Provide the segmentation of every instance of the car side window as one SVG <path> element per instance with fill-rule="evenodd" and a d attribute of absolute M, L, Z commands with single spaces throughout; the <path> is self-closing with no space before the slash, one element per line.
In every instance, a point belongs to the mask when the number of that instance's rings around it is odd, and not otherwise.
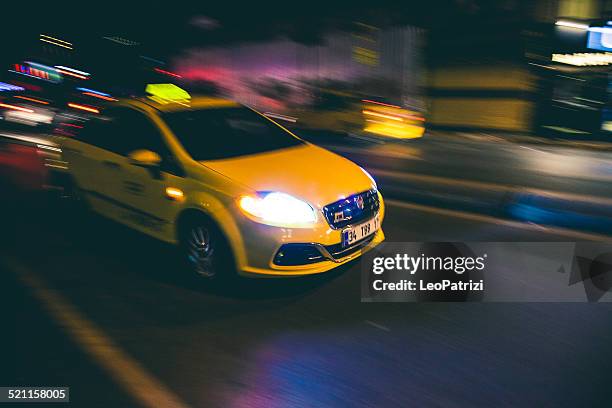
<path fill-rule="evenodd" d="M 161 170 L 179 176 L 183 176 L 184 172 L 170 151 L 157 127 L 141 112 L 127 108 L 120 107 L 107 110 L 103 117 L 92 119 L 85 127 L 76 138 L 83 142 L 126 157 L 133 151 L 141 149 L 151 150 L 160 155 L 162 159 Z"/>
<path fill-rule="evenodd" d="M 134 110 L 123 110 L 116 118 L 117 127 L 116 131 L 114 151 L 120 155 L 127 156 L 133 151 L 143 149 L 152 151 L 158 154 L 162 158 L 161 169 L 163 171 L 177 175 L 182 176 L 183 172 L 163 139 L 163 136 L 153 122 L 142 113 Z"/>
<path fill-rule="evenodd" d="M 118 125 L 115 152 L 124 156 L 136 150 L 143 149 L 154 151 L 163 157 L 170 153 L 160 133 L 153 123 L 142 113 L 132 110 L 123 110 L 116 118 Z"/>

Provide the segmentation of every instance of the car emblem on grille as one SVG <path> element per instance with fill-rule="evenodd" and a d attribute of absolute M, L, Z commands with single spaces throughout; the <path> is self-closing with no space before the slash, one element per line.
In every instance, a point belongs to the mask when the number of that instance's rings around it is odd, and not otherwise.
<path fill-rule="evenodd" d="M 364 208 L 364 200 L 362 196 L 360 195 L 355 198 L 355 203 L 358 209 L 363 210 Z"/>
<path fill-rule="evenodd" d="M 334 223 L 336 223 L 348 220 L 351 218 L 349 217 L 347 218 L 344 214 L 344 213 L 345 212 L 342 211 L 334 213 Z"/>

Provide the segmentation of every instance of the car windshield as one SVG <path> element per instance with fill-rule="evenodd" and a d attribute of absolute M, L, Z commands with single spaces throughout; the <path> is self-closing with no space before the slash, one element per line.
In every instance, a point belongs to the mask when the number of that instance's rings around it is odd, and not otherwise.
<path fill-rule="evenodd" d="M 239 107 L 237 108 L 227 108 L 179 111 L 163 113 L 162 117 L 187 151 L 196 160 L 218 160 L 272 151 L 301 145 L 305 143 L 265 118 L 248 108 Z"/>

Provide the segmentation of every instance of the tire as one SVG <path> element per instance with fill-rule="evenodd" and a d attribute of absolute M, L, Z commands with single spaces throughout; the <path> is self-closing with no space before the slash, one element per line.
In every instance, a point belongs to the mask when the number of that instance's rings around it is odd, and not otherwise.
<path fill-rule="evenodd" d="M 204 216 L 196 215 L 191 217 L 180 225 L 179 238 L 179 255 L 186 269 L 190 271 L 191 276 L 209 283 L 227 283 L 235 281 L 237 277 L 233 254 L 224 236 L 219 229 L 211 220 Z"/>

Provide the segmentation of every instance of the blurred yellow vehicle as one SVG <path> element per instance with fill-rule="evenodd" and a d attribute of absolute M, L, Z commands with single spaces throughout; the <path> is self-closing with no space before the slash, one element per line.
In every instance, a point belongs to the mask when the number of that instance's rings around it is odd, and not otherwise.
<path fill-rule="evenodd" d="M 290 112 L 298 118 L 296 126 L 308 129 L 325 130 L 336 132 L 344 132 L 351 133 L 365 132 L 384 137 L 399 139 L 414 139 L 422 137 L 425 132 L 425 117 L 420 111 L 369 99 L 357 99 L 355 95 L 345 93 L 326 90 L 324 102 L 310 108 L 303 108 L 299 111 Z"/>
<path fill-rule="evenodd" d="M 289 112 L 297 117 L 297 126 L 308 129 L 323 130 L 337 132 L 344 132 L 349 133 L 361 130 L 363 123 L 360 98 L 352 93 L 323 88 L 317 90 L 317 96 L 312 104 L 308 106 L 301 106 L 295 111 Z"/>
<path fill-rule="evenodd" d="M 236 272 L 240 275 L 290 276 L 322 273 L 357 257 L 385 239 L 381 226 L 384 215 L 383 200 L 372 177 L 363 169 L 346 159 L 298 138 L 276 123 L 251 109 L 223 99 L 183 97 L 179 102 L 154 96 L 149 98 L 118 101 L 75 136 L 61 138 L 61 145 L 72 174 L 74 195 L 96 212 L 163 241 L 177 245 L 186 266 L 198 275 L 211 280 L 220 280 Z"/>
<path fill-rule="evenodd" d="M 403 139 L 408 139 L 419 138 L 423 136 L 425 129 L 425 119 L 422 114 L 402 107 L 371 100 L 363 100 L 363 109 L 362 111 L 364 123 L 363 131 L 387 137 Z"/>

